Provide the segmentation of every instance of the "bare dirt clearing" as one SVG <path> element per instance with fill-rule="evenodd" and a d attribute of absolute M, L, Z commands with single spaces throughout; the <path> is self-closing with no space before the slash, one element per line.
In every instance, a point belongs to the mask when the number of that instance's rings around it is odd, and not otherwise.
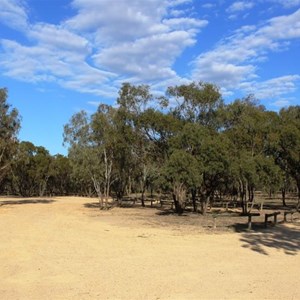
<path fill-rule="evenodd" d="M 299 277 L 300 263 L 299 253 L 300 247 L 300 224 L 298 219 L 294 224 L 280 225 L 274 228 L 239 233 L 221 230 L 214 232 L 208 223 L 208 230 L 199 226 L 201 216 L 193 217 L 161 215 L 157 209 L 127 208 L 117 208 L 107 211 L 100 211 L 88 203 L 94 203 L 90 198 L 68 197 L 39 199 L 0 198 L 0 256 L 1 268 L 0 299 L 300 299 Z"/>

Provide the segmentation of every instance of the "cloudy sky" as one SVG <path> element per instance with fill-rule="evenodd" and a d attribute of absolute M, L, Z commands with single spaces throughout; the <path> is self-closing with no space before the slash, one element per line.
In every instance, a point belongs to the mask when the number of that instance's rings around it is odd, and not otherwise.
<path fill-rule="evenodd" d="M 163 92 L 167 86 L 194 81 L 207 81 L 217 84 L 221 89 L 226 102 L 253 93 L 268 109 L 278 111 L 281 107 L 300 104 L 300 0 L 264 0 L 242 1 L 218 0 L 213 1 L 189 0 L 0 0 L 0 87 L 7 87 L 9 91 L 9 103 L 18 108 L 22 118 L 21 140 L 28 140 L 37 145 L 43 145 L 53 154 L 67 152 L 62 146 L 63 125 L 67 123 L 72 115 L 82 109 L 92 113 L 99 103 L 113 104 L 120 86 L 124 82 L 149 84 L 154 92 Z"/>

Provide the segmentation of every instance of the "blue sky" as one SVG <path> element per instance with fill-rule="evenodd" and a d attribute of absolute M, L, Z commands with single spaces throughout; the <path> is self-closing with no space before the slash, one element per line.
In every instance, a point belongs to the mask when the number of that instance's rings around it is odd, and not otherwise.
<path fill-rule="evenodd" d="M 0 0 L 0 87 L 7 87 L 9 91 L 9 103 L 18 109 L 22 118 L 22 127 L 19 138 L 47 148 L 51 154 L 61 153 L 66 155 L 67 151 L 62 145 L 63 125 L 67 123 L 73 114 L 83 109 L 91 113 L 95 111 L 99 103 L 114 104 L 120 85 L 124 82 L 149 84 L 154 93 L 162 93 L 167 86 L 197 81 L 206 81 L 214 83 L 220 87 L 226 102 L 253 93 L 268 109 L 278 111 L 281 107 L 300 104 L 300 0 L 213 1 L 189 0 Z"/>

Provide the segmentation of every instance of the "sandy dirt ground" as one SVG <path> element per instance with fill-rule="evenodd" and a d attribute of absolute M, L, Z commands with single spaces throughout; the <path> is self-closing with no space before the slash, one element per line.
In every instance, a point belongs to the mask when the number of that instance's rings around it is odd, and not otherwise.
<path fill-rule="evenodd" d="M 0 198 L 0 299 L 166 299 L 300 299 L 300 224 L 298 220 L 292 224 L 281 224 L 273 228 L 250 232 L 215 232 L 206 233 L 195 226 L 181 226 L 155 215 L 156 209 L 116 208 L 106 211 L 100 211 L 91 205 L 92 199 L 74 197 L 63 197 L 59 198 L 13 199 Z"/>

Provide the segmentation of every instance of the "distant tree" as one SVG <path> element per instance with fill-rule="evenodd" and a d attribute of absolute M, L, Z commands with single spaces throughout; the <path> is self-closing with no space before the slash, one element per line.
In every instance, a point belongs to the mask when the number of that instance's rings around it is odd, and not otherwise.
<path fill-rule="evenodd" d="M 12 158 L 16 150 L 17 142 L 17 135 L 20 128 L 20 120 L 18 112 L 15 108 L 11 109 L 10 105 L 7 102 L 8 92 L 7 94 L 7 89 L 3 88 L 0 91 L 0 184 L 8 172 L 10 167 Z"/>
<path fill-rule="evenodd" d="M 48 151 L 43 147 L 38 147 L 30 142 L 23 141 L 18 145 L 16 154 L 15 154 L 13 163 L 12 164 L 12 172 L 13 184 L 17 193 L 25 197 L 38 195 L 39 196 L 43 196 L 47 188 L 48 179 L 50 175 L 49 170 L 51 162 L 51 157 Z"/>
<path fill-rule="evenodd" d="M 48 182 L 51 172 L 50 174 L 50 169 L 52 160 L 52 156 L 50 155 L 48 150 L 41 146 L 39 146 L 35 148 L 34 163 L 35 170 L 33 175 L 35 179 L 35 183 L 37 187 L 37 194 L 41 197 L 43 197 L 48 187 Z"/>
<path fill-rule="evenodd" d="M 274 140 L 273 148 L 274 152 L 275 160 L 280 167 L 292 178 L 295 180 L 297 186 L 298 192 L 298 207 L 300 204 L 300 106 L 292 106 L 286 109 L 282 109 L 280 112 L 280 128 L 277 140 Z"/>
<path fill-rule="evenodd" d="M 229 144 L 225 136 L 222 135 L 217 132 L 213 131 L 205 126 L 193 123 L 187 123 L 180 133 L 174 139 L 179 147 L 192 155 L 196 159 L 197 173 L 200 179 L 195 180 L 194 184 L 191 188 L 193 201 L 197 191 L 200 197 L 202 214 L 205 214 L 210 200 L 213 200 L 214 194 L 224 182 L 224 181 L 229 169 L 229 161 L 228 152 Z"/>
<path fill-rule="evenodd" d="M 111 195 L 111 187 L 117 177 L 115 169 L 116 164 L 114 159 L 116 153 L 115 149 L 117 138 L 117 133 L 115 129 L 115 117 L 116 111 L 112 106 L 101 104 L 98 108 L 96 113 L 92 115 L 91 122 L 92 135 L 92 139 L 94 143 L 93 153 L 92 157 L 98 158 L 98 164 L 100 168 L 98 169 L 97 174 L 98 178 L 99 178 L 98 182 L 102 184 L 98 187 L 102 192 L 102 196 L 104 199 L 106 209 L 108 200 Z"/>
<path fill-rule="evenodd" d="M 232 179 L 237 186 L 242 203 L 243 213 L 248 213 L 248 202 L 253 202 L 255 189 L 262 184 L 264 178 L 266 185 L 265 174 L 262 168 L 263 165 L 270 167 L 271 160 L 266 157 L 267 150 L 269 141 L 272 134 L 272 126 L 273 122 L 276 117 L 275 113 L 268 113 L 263 106 L 257 105 L 257 101 L 251 96 L 241 100 L 237 100 L 225 107 L 224 114 L 224 133 L 231 142 L 230 153 L 231 160 L 230 169 Z M 269 169 L 269 176 L 271 173 L 271 169 Z"/>
<path fill-rule="evenodd" d="M 109 194 L 112 181 L 112 158 L 111 145 L 114 140 L 114 133 L 111 129 L 111 117 L 113 113 L 113 109 L 108 106 L 99 106 L 98 110 L 92 117 L 88 117 L 87 112 L 81 111 L 73 116 L 68 124 L 64 128 L 64 141 L 70 145 L 69 152 L 69 156 L 77 183 L 81 182 L 81 184 L 87 182 L 89 187 L 91 183 L 99 199 L 100 208 L 107 208 Z"/>
<path fill-rule="evenodd" d="M 90 196 L 92 192 L 91 188 L 96 191 L 99 198 L 99 204 L 102 200 L 101 190 L 99 188 L 99 183 L 97 179 L 97 170 L 94 169 L 100 166 L 100 161 L 97 161 L 96 148 L 93 152 L 94 145 L 93 144 L 90 118 L 85 111 L 80 111 L 72 116 L 69 123 L 64 126 L 64 143 L 69 145 L 69 156 L 73 171 L 72 178 L 80 187 L 76 187 L 84 194 Z"/>
<path fill-rule="evenodd" d="M 147 187 L 155 177 L 153 172 L 155 168 L 153 160 L 155 147 L 152 141 L 148 137 L 145 132 L 144 113 L 149 103 L 155 101 L 149 90 L 149 86 L 145 85 L 134 86 L 127 83 L 122 85 L 117 102 L 119 106 L 118 114 L 122 113 L 125 117 L 124 121 L 129 125 L 131 130 L 127 130 L 129 135 L 126 139 L 130 138 L 132 142 L 131 145 L 131 151 L 130 158 L 132 163 L 130 176 L 129 183 L 130 186 L 135 185 L 135 190 L 139 190 L 141 193 L 142 206 L 145 206 L 144 200 Z M 130 184 L 130 178 L 134 182 Z"/>
<path fill-rule="evenodd" d="M 173 152 L 167 161 L 163 170 L 163 174 L 165 178 L 170 185 L 172 189 L 173 198 L 176 212 L 179 214 L 183 213 L 184 206 L 186 199 L 186 195 L 189 187 L 197 185 L 200 180 L 200 175 L 197 168 L 198 163 L 196 159 L 190 154 L 185 151 L 181 150 L 174 150 Z"/>
<path fill-rule="evenodd" d="M 172 114 L 184 124 L 187 124 L 170 141 L 176 141 L 177 145 L 173 144 L 173 146 L 178 147 L 190 154 L 196 159 L 198 168 L 198 173 L 202 180 L 195 180 L 199 184 L 190 187 L 194 206 L 194 210 L 196 210 L 195 199 L 197 190 L 200 196 L 202 209 L 202 214 L 206 213 L 208 203 L 223 180 L 223 179 L 228 167 L 225 138 L 221 139 L 219 133 L 222 123 L 222 113 L 224 105 L 223 100 L 218 88 L 212 84 L 202 82 L 196 83 L 195 82 L 188 85 L 182 85 L 168 88 L 167 94 L 177 100 L 177 106 L 172 109 Z"/>
<path fill-rule="evenodd" d="M 125 193 L 131 193 L 133 184 L 134 186 L 142 192 L 142 204 L 144 207 L 144 195 L 147 178 L 148 168 L 147 161 L 148 147 L 147 140 L 142 131 L 140 120 L 140 116 L 144 111 L 152 97 L 149 91 L 149 86 L 145 85 L 141 85 L 135 86 L 125 82 L 120 89 L 118 98 L 117 99 L 118 108 L 116 112 L 114 120 L 115 130 L 115 169 L 118 175 L 115 185 L 117 194 L 120 198 Z M 138 184 L 134 184 L 134 180 L 140 183 L 138 188 Z"/>
<path fill-rule="evenodd" d="M 49 169 L 49 177 L 47 190 L 50 195 L 66 195 L 70 193 L 75 192 L 72 186 L 72 182 L 71 180 L 73 171 L 72 168 L 71 163 L 69 158 L 60 154 L 58 154 L 52 157 Z"/>
<path fill-rule="evenodd" d="M 175 168 L 175 157 L 172 158 L 173 162 L 166 168 L 171 155 L 176 148 L 171 145 L 170 140 L 177 135 L 177 134 L 182 128 L 183 122 L 170 113 L 163 113 L 162 111 L 152 108 L 148 108 L 139 116 L 139 124 L 142 133 L 141 137 L 144 139 L 144 146 L 137 150 L 138 157 L 142 157 L 141 165 L 144 169 L 140 174 L 143 176 L 142 185 L 149 184 L 152 188 L 154 187 L 159 193 L 162 191 L 174 193 L 173 194 L 174 201 L 177 201 L 174 195 L 175 190 L 165 178 L 170 178 L 170 174 L 168 171 Z M 180 211 L 183 204 L 182 199 L 175 206 L 176 210 Z M 177 197 L 181 195 L 178 194 Z"/>

